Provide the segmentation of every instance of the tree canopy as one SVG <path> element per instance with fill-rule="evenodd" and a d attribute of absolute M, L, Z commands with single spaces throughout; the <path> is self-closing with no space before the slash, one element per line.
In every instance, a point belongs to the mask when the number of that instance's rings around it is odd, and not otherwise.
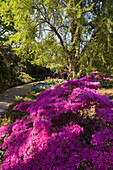
<path fill-rule="evenodd" d="M 111 0 L 48 0 L 0 0 L 1 4 L 0 10 L 0 14 L 3 22 L 9 25 L 13 22 L 14 26 L 15 32 L 8 34 L 9 38 L 9 43 L 16 49 L 16 53 L 22 56 L 24 60 L 28 60 L 35 64 L 41 64 L 45 66 L 53 67 L 55 66 L 60 68 L 62 67 L 66 68 L 69 72 L 69 79 L 73 77 L 80 74 L 84 71 L 91 71 L 92 67 L 98 70 L 108 71 L 112 68 L 113 62 L 112 56 L 113 46 L 113 32 L 113 17 L 112 13 L 113 9 L 113 4 Z"/>

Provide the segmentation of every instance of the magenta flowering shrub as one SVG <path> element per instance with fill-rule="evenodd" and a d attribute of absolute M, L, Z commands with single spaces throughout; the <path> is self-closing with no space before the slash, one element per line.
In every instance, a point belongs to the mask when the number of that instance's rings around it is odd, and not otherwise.
<path fill-rule="evenodd" d="M 110 78 L 106 78 L 102 73 L 92 73 L 91 72 L 90 77 L 92 77 L 93 80 L 100 81 L 107 81 L 108 83 L 109 79 Z"/>
<path fill-rule="evenodd" d="M 89 76 L 81 79 L 66 81 L 59 85 L 55 85 L 53 89 L 49 89 L 45 91 L 41 92 L 39 97 L 37 97 L 36 102 L 31 102 L 29 103 L 25 102 L 15 106 L 14 109 L 17 110 L 21 110 L 22 112 L 26 112 L 26 114 L 21 120 L 17 120 L 13 125 L 8 126 L 4 126 L 0 128 L 0 140 L 2 141 L 1 148 L 5 150 L 4 157 L 4 161 L 1 167 L 2 170 L 11 170 L 15 169 L 20 170 L 66 170 L 79 170 L 84 169 L 95 170 L 93 169 L 99 170 L 104 169 L 106 170 L 113 169 L 113 102 L 108 97 L 99 94 L 97 90 L 100 86 L 100 82 L 95 82 L 94 76 Z"/>

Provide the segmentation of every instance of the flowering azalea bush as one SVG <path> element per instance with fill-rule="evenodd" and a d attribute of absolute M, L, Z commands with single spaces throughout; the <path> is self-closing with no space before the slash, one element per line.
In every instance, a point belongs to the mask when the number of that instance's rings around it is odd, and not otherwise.
<path fill-rule="evenodd" d="M 50 88 L 40 93 L 39 97 L 37 97 L 36 102 L 24 102 L 14 107 L 15 110 L 20 110 L 27 113 L 20 121 L 19 118 L 16 122 L 9 126 L 2 126 L 0 129 L 0 139 L 2 142 L 0 147 L 4 150 L 4 161 L 1 167 L 2 170 L 12 170 L 14 169 L 21 170 L 80 170 L 84 169 L 91 170 L 97 169 L 96 170 L 106 169 L 105 170 L 113 169 L 113 102 L 109 99 L 110 98 L 100 94 L 97 90 L 100 86 L 100 82 L 95 82 L 95 77 L 91 75 L 91 76 L 69 81 L 65 81 L 61 84 L 56 84 L 51 90 Z"/>
<path fill-rule="evenodd" d="M 97 81 L 109 81 L 109 78 L 107 78 L 101 73 L 91 73 L 90 77 L 91 76 L 92 77 Z"/>

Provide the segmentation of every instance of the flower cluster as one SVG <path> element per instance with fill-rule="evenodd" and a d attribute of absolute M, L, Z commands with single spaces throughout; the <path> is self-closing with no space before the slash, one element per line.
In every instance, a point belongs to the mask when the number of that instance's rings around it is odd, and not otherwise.
<path fill-rule="evenodd" d="M 94 80 L 99 81 L 109 81 L 109 78 L 107 78 L 101 73 L 91 73 L 91 75 L 90 75 Z"/>
<path fill-rule="evenodd" d="M 11 170 L 15 169 L 19 170 L 41 170 L 39 169 L 48 170 L 66 170 L 83 169 L 92 170 L 94 169 L 99 170 L 103 169 L 107 170 L 113 168 L 113 102 L 108 97 L 99 94 L 97 90 L 100 86 L 100 82 L 95 82 L 94 76 L 90 75 L 91 76 L 69 81 L 65 81 L 61 84 L 56 84 L 53 89 L 48 89 L 45 91 L 41 92 L 39 97 L 37 97 L 36 102 L 31 102 L 29 103 L 25 102 L 15 106 L 14 109 L 17 110 L 21 110 L 22 112 L 26 112 L 26 114 L 21 120 L 17 120 L 13 125 L 8 126 L 4 126 L 0 128 L 0 140 L 4 139 L 2 145 L 1 144 L 2 149 L 6 150 L 4 156 L 4 161 L 1 167 L 2 170 Z"/>

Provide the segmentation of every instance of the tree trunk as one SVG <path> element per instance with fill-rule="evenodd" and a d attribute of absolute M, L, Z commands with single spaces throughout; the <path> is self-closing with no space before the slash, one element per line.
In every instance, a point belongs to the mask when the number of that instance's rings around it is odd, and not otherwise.
<path fill-rule="evenodd" d="M 69 70 L 67 79 L 70 80 L 72 79 L 72 64 L 70 62 L 69 65 L 68 70 Z"/>

